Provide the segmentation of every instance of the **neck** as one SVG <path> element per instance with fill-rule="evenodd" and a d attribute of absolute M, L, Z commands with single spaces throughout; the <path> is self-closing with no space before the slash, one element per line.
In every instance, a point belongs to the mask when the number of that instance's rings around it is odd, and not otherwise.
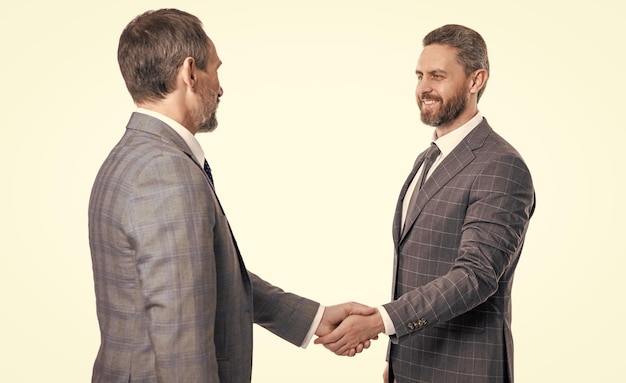
<path fill-rule="evenodd" d="M 477 105 L 473 104 L 475 106 L 466 108 L 457 118 L 450 122 L 446 124 L 435 127 L 435 131 L 437 138 L 441 137 L 459 128 L 464 125 L 478 113 Z"/>
<path fill-rule="evenodd" d="M 184 113 L 182 109 L 178 107 L 176 107 L 176 103 L 167 97 L 166 99 L 155 101 L 151 101 L 136 103 L 137 107 L 138 107 L 157 112 L 179 123 L 192 133 L 194 136 L 197 131 L 193 128 L 194 126 L 190 120 L 187 113 Z"/>

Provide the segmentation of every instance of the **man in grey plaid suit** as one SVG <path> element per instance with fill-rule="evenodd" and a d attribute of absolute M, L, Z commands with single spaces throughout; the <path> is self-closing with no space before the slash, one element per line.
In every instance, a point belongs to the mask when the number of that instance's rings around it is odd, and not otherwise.
<path fill-rule="evenodd" d="M 515 268 L 519 259 L 528 225 L 535 206 L 535 195 L 530 173 L 519 153 L 492 129 L 480 113 L 477 105 L 489 77 L 489 64 L 485 42 L 477 32 L 459 25 L 446 25 L 429 33 L 424 39 L 424 48 L 418 61 L 416 97 L 424 123 L 435 127 L 432 147 L 418 156 L 413 169 L 400 193 L 393 224 L 395 251 L 393 275 L 393 301 L 378 307 L 378 312 L 370 316 L 350 316 L 332 333 L 315 341 L 340 354 L 358 342 L 383 332 L 390 336 L 387 368 L 383 376 L 388 382 L 513 382 L 513 342 L 511 330 L 511 290 Z"/>
<path fill-rule="evenodd" d="M 199 383 L 247 383 L 251 381 L 253 321 L 295 345 L 305 346 L 313 335 L 327 334 L 350 313 L 373 313 L 374 309 L 352 303 L 324 307 L 313 301 L 285 292 L 247 271 L 221 205 L 215 193 L 210 167 L 194 134 L 215 129 L 217 125 L 215 113 L 222 91 L 217 74 L 220 61 L 213 45 L 195 16 L 172 8 L 142 14 L 127 26 L 120 38 L 118 61 L 128 89 L 139 109 L 131 117 L 123 137 L 107 157 L 96 178 L 89 203 L 89 234 L 101 343 L 93 370 L 92 382 Z M 353 355 L 370 344 L 364 342 L 344 354 Z"/>

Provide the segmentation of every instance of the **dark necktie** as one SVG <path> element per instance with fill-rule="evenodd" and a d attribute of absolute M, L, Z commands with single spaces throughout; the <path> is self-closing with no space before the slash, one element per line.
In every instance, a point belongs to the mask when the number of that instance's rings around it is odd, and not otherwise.
<path fill-rule="evenodd" d="M 422 187 L 429 171 L 432 165 L 441 152 L 435 143 L 431 143 L 431 145 L 427 151 L 425 155 L 424 161 L 422 165 L 422 170 L 420 175 L 415 185 L 409 204 L 408 211 L 406 212 L 411 212 L 414 208 L 415 203 L 419 191 Z"/>
<path fill-rule="evenodd" d="M 224 215 L 224 211 L 218 197 L 216 193 L 213 179 L 212 172 L 207 160 L 205 158 L 204 165 L 204 170 L 208 177 L 219 206 L 222 213 Z"/>
<path fill-rule="evenodd" d="M 205 158 L 204 165 L 204 169 L 205 171 L 208 176 L 212 186 L 214 186 L 214 183 L 212 174 L 211 169 L 209 165 L 207 160 Z"/>

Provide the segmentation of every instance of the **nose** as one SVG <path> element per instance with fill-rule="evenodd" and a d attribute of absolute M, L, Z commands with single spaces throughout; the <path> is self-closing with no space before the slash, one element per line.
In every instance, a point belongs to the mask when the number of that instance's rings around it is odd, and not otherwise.
<path fill-rule="evenodd" d="M 223 89 L 220 85 L 218 93 L 218 97 L 221 97 L 224 93 Z"/>
<path fill-rule="evenodd" d="M 416 94 L 419 95 L 430 92 L 432 90 L 430 85 L 428 81 L 424 78 L 418 80 L 416 87 Z"/>

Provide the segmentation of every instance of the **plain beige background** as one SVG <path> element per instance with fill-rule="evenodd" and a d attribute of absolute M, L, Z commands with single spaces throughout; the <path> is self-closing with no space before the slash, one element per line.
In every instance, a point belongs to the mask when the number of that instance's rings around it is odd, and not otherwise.
<path fill-rule="evenodd" d="M 99 342 L 87 233 L 87 204 L 93 179 L 105 156 L 121 136 L 133 106 L 115 62 L 117 41 L 123 27 L 139 12 L 172 5 L 200 16 L 224 63 L 219 75 L 225 92 L 219 111 L 220 126 L 215 133 L 198 136 L 214 168 L 218 191 L 249 268 L 279 286 L 328 304 L 354 300 L 374 305 L 389 299 L 392 262 L 391 221 L 398 193 L 416 155 L 428 145 L 432 129 L 422 126 L 414 99 L 415 66 L 424 34 L 446 23 L 462 23 L 479 31 L 487 41 L 493 71 L 480 108 L 493 127 L 519 149 L 533 172 L 538 202 L 518 271 L 514 291 L 514 332 L 517 382 L 610 382 L 620 378 L 624 357 L 624 248 L 623 159 L 625 74 L 623 9 L 614 1 L 562 2 L 428 1 L 111 1 L 22 1 L 3 7 L 0 17 L 2 92 L 0 142 L 1 211 L 0 296 L 0 382 L 88 382 Z M 358 358 L 338 358 L 315 344 L 301 350 L 256 327 L 253 382 L 379 382 L 384 365 L 385 335 Z"/>

